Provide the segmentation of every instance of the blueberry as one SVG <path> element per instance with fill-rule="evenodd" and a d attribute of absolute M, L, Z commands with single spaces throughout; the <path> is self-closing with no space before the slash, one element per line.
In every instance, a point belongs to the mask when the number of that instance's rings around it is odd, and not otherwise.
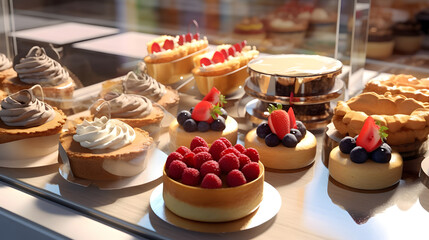
<path fill-rule="evenodd" d="M 304 124 L 300 121 L 296 121 L 296 124 L 299 131 L 301 132 L 303 138 L 304 136 L 305 138 L 306 132 L 306 128 Z"/>
<path fill-rule="evenodd" d="M 350 158 L 352 162 L 357 163 L 365 163 L 368 158 L 368 154 L 364 148 L 359 146 L 357 146 L 351 150 L 350 154 Z"/>
<path fill-rule="evenodd" d="M 197 124 L 195 120 L 191 118 L 187 120 L 183 123 L 183 127 L 186 132 L 193 132 L 197 130 Z"/>
<path fill-rule="evenodd" d="M 228 116 L 228 114 L 224 108 L 220 108 L 221 114 L 222 117 L 226 120 Z"/>
<path fill-rule="evenodd" d="M 224 130 L 226 126 L 225 125 L 225 119 L 223 117 L 219 116 L 218 115 L 217 119 L 216 119 L 212 122 L 210 126 L 212 130 L 217 131 L 222 131 Z"/>
<path fill-rule="evenodd" d="M 340 141 L 339 146 L 341 152 L 346 154 L 350 154 L 351 150 L 356 147 L 356 140 L 353 138 L 349 136 L 345 137 Z"/>
<path fill-rule="evenodd" d="M 190 112 L 186 110 L 182 110 L 177 116 L 177 120 L 179 124 L 183 126 L 184 122 L 189 119 L 191 118 L 191 114 Z"/>
<path fill-rule="evenodd" d="M 274 147 L 280 144 L 280 140 L 276 134 L 272 133 L 268 134 L 265 138 L 265 142 L 268 147 Z"/>
<path fill-rule="evenodd" d="M 384 146 L 382 145 L 372 152 L 371 153 L 371 158 L 374 162 L 381 163 L 387 163 L 390 161 L 391 157 L 391 150 L 389 145 L 385 144 Z"/>
<path fill-rule="evenodd" d="M 198 131 L 201 132 L 208 132 L 206 131 L 210 130 L 210 124 L 204 121 L 200 121 L 199 123 L 198 121 Z"/>
<path fill-rule="evenodd" d="M 287 147 L 290 148 L 294 148 L 298 143 L 298 141 L 294 134 L 289 133 L 285 135 L 282 141 L 282 144 Z"/>
<path fill-rule="evenodd" d="M 301 132 L 297 129 L 291 129 L 290 132 L 291 134 L 295 135 L 296 138 L 299 143 L 301 141 L 303 137 Z"/>
<path fill-rule="evenodd" d="M 391 154 L 392 150 L 391 146 L 386 143 L 381 143 L 383 144 L 379 147 L 383 147 L 389 149 L 389 150 Z"/>
<path fill-rule="evenodd" d="M 194 107 L 193 107 L 188 111 L 191 113 L 191 115 L 194 109 Z"/>
<path fill-rule="evenodd" d="M 261 138 L 265 138 L 268 134 L 272 133 L 270 128 L 268 124 L 266 123 L 262 123 L 260 124 L 259 124 L 256 130 L 257 135 Z"/>

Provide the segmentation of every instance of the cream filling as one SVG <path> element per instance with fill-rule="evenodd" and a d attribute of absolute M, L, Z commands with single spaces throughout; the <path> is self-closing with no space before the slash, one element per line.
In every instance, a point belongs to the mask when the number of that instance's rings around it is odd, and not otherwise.
<path fill-rule="evenodd" d="M 145 169 L 147 165 L 147 161 L 149 155 L 150 157 L 154 149 L 153 147 L 148 147 L 150 148 L 141 155 L 129 161 L 113 160 L 107 159 L 103 161 L 103 163 L 102 168 L 106 171 L 114 175 L 124 177 L 129 177 L 137 175 Z"/>
<path fill-rule="evenodd" d="M 249 68 L 255 71 L 271 75 L 292 76 L 304 76 L 325 74 L 339 70 L 342 66 L 341 62 L 333 58 L 316 55 L 292 54 L 286 55 L 280 55 L 269 57 L 263 58 L 248 64 Z"/>
<path fill-rule="evenodd" d="M 50 154 L 58 150 L 59 142 L 59 134 L 53 135 L 23 139 L 6 143 L 0 144 L 0 161 L 13 160 L 20 160 L 33 158 L 45 156 Z"/>

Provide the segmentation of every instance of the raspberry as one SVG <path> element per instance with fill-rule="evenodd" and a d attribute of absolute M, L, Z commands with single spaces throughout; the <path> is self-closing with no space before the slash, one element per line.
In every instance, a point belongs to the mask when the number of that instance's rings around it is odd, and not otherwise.
<path fill-rule="evenodd" d="M 251 162 L 250 158 L 246 155 L 242 154 L 241 153 L 238 157 L 240 164 L 240 169 L 241 169 L 247 164 Z"/>
<path fill-rule="evenodd" d="M 199 146 L 201 147 L 197 147 L 191 152 L 194 152 L 196 154 L 200 152 L 207 152 L 209 151 L 208 147 L 207 147 Z"/>
<path fill-rule="evenodd" d="M 200 146 L 207 147 L 208 147 L 208 145 L 206 141 L 202 138 L 198 136 L 197 136 L 191 141 L 190 146 L 190 150 L 194 150 L 195 148 Z"/>
<path fill-rule="evenodd" d="M 200 180 L 200 173 L 197 169 L 193 168 L 185 168 L 182 174 L 182 183 L 187 185 L 194 186 L 198 185 Z"/>
<path fill-rule="evenodd" d="M 200 171 L 201 176 L 203 177 L 209 173 L 213 173 L 218 176 L 220 176 L 220 170 L 219 163 L 213 160 L 209 160 L 211 161 L 204 162 L 201 166 Z"/>
<path fill-rule="evenodd" d="M 246 164 L 241 170 L 245 177 L 248 182 L 252 181 L 258 177 L 260 172 L 259 164 L 255 162 L 253 162 Z"/>
<path fill-rule="evenodd" d="M 220 156 L 222 157 L 227 154 L 232 153 L 238 157 L 241 153 L 236 149 L 234 147 L 230 147 L 228 148 L 223 151 L 222 151 Z"/>
<path fill-rule="evenodd" d="M 199 152 L 201 153 L 197 153 L 194 157 L 193 160 L 195 164 L 195 168 L 200 169 L 202 164 L 208 161 L 213 160 L 211 154 L 207 152 Z"/>
<path fill-rule="evenodd" d="M 207 173 L 209 174 L 205 175 L 201 183 L 201 187 L 204 188 L 214 189 L 215 188 L 221 188 L 222 186 L 222 182 L 220 178 L 216 175 L 212 173 Z"/>
<path fill-rule="evenodd" d="M 195 154 L 196 153 L 190 152 L 188 153 L 184 156 L 182 161 L 186 163 L 188 167 L 195 167 L 195 163 L 193 158 L 194 158 Z"/>
<path fill-rule="evenodd" d="M 177 160 L 183 160 L 183 156 L 180 153 L 176 152 L 172 152 L 167 158 L 165 166 L 167 170 L 168 168 L 169 170 L 169 167 L 172 162 L 172 161 Z"/>
<path fill-rule="evenodd" d="M 235 169 L 239 169 L 240 165 L 238 158 L 238 157 L 231 153 L 229 153 L 222 157 L 219 161 L 219 165 L 222 172 L 227 173 Z"/>
<path fill-rule="evenodd" d="M 219 140 L 214 141 L 209 150 L 209 152 L 212 156 L 214 160 L 218 161 L 220 158 L 221 152 L 227 148 L 224 142 L 223 141 L 218 139 Z"/>
<path fill-rule="evenodd" d="M 183 156 L 184 156 L 188 153 L 192 151 L 191 150 L 184 146 L 182 146 L 178 148 L 175 152 L 177 152 L 181 154 Z"/>
<path fill-rule="evenodd" d="M 168 176 L 173 179 L 177 180 L 181 178 L 183 172 L 187 167 L 185 163 L 179 160 L 173 160 L 175 161 L 171 162 L 168 172 Z"/>
<path fill-rule="evenodd" d="M 225 137 L 222 137 L 218 139 L 220 140 L 225 143 L 225 144 L 227 148 L 232 147 L 232 145 L 230 141 L 226 138 Z"/>
<path fill-rule="evenodd" d="M 243 153 L 245 149 L 245 147 L 244 146 L 240 144 L 237 144 L 233 147 L 235 148 L 241 153 Z"/>
<path fill-rule="evenodd" d="M 253 162 L 258 162 L 260 158 L 259 159 L 259 154 L 257 150 L 254 148 L 248 148 L 242 153 L 248 156 L 251 160 Z"/>
<path fill-rule="evenodd" d="M 228 173 L 227 178 L 227 185 L 230 187 L 234 187 L 242 185 L 246 183 L 246 179 L 244 175 L 240 170 L 235 169 Z"/>

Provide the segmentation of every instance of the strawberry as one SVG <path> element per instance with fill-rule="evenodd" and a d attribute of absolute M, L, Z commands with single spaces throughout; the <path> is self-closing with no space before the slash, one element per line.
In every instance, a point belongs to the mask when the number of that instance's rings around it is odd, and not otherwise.
<path fill-rule="evenodd" d="M 207 58 L 204 58 L 200 59 L 200 65 L 203 66 L 208 66 L 212 64 L 211 60 Z"/>
<path fill-rule="evenodd" d="M 235 56 L 235 48 L 231 46 L 228 50 L 228 55 L 233 56 Z"/>
<path fill-rule="evenodd" d="M 200 102 L 195 106 L 191 116 L 195 121 L 204 121 L 210 123 L 214 121 L 221 112 L 219 106 L 214 106 L 211 102 L 205 101 L 204 100 Z"/>
<path fill-rule="evenodd" d="M 173 40 L 169 39 L 167 39 L 164 41 L 163 48 L 166 50 L 172 49 L 174 48 L 174 44 Z"/>
<path fill-rule="evenodd" d="M 180 35 L 179 38 L 178 43 L 181 47 L 184 43 L 185 41 L 185 39 L 184 35 Z"/>
<path fill-rule="evenodd" d="M 203 99 L 203 101 L 207 101 L 210 102 L 214 105 L 218 105 L 218 103 L 220 103 L 219 105 L 222 107 L 225 102 L 226 104 L 225 97 L 222 95 L 221 95 L 220 91 L 214 87 L 210 90 L 210 91 Z"/>
<path fill-rule="evenodd" d="M 244 40 L 240 43 L 242 48 L 243 48 L 247 45 L 247 41 L 245 40 Z"/>
<path fill-rule="evenodd" d="M 195 33 L 193 36 L 193 39 L 198 40 L 199 40 L 200 36 L 200 34 L 199 33 Z"/>
<path fill-rule="evenodd" d="M 282 110 L 282 105 L 277 103 L 277 107 L 271 104 L 270 105 L 268 109 L 270 114 L 268 118 L 268 124 L 272 132 L 276 134 L 280 140 L 282 140 L 286 134 L 290 132 L 290 121 L 289 116 L 286 111 Z"/>
<path fill-rule="evenodd" d="M 220 51 L 226 60 L 228 58 L 228 54 L 226 50 L 225 49 L 221 49 Z"/>
<path fill-rule="evenodd" d="M 216 64 L 217 63 L 223 63 L 225 60 L 224 56 L 223 55 L 223 54 L 218 51 L 216 51 L 213 56 L 212 58 L 212 62 Z"/>
<path fill-rule="evenodd" d="M 187 42 L 191 42 L 192 40 L 192 34 L 191 33 L 187 33 L 185 36 L 186 43 Z"/>
<path fill-rule="evenodd" d="M 287 112 L 289 116 L 290 124 L 290 129 L 295 128 L 293 129 L 297 129 L 297 127 L 295 115 L 293 110 L 291 106 L 288 110 L 288 112 Z"/>
<path fill-rule="evenodd" d="M 151 47 L 151 49 L 152 53 L 161 52 L 161 48 L 159 44 L 156 42 L 154 42 Z"/>
<path fill-rule="evenodd" d="M 382 143 L 382 139 L 379 132 L 380 128 L 381 127 L 377 126 L 374 120 L 370 115 L 365 121 L 363 126 L 356 140 L 356 145 L 362 147 L 369 153 L 373 151 L 379 147 Z"/>
<path fill-rule="evenodd" d="M 242 48 L 240 43 L 236 43 L 235 45 L 234 43 L 234 47 L 237 52 L 241 52 Z"/>

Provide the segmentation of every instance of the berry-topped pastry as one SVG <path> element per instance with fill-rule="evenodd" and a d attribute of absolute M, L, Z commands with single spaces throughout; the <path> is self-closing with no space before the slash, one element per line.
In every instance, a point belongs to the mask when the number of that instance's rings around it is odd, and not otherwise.
<path fill-rule="evenodd" d="M 163 197 L 166 207 L 175 214 L 188 219 L 207 222 L 223 222 L 235 220 L 246 216 L 256 210 L 262 200 L 264 177 L 264 166 L 259 161 L 259 155 L 256 149 L 246 148 L 239 144 L 233 145 L 229 140 L 223 137 L 212 142 L 211 146 L 202 138 L 197 136 L 187 145 L 191 148 L 181 146 L 167 158 L 163 174 Z"/>
<path fill-rule="evenodd" d="M 238 125 L 235 119 L 228 115 L 226 111 L 222 107 L 225 102 L 224 97 L 220 92 L 220 91 L 213 87 L 209 94 L 208 94 L 194 107 L 189 110 L 180 111 L 175 120 L 169 126 L 170 141 L 171 151 L 181 146 L 187 146 L 195 136 L 203 137 L 207 142 L 212 142 L 221 137 L 225 137 L 231 142 L 235 143 L 237 140 Z"/>
<path fill-rule="evenodd" d="M 305 167 L 311 164 L 314 160 L 317 144 L 315 136 L 311 132 L 307 131 L 303 123 L 299 121 L 296 121 L 292 107 L 290 107 L 288 111 L 283 110 L 281 103 L 276 106 L 270 104 L 269 111 L 268 123 L 262 123 L 256 128 L 250 131 L 245 138 L 245 146 L 257 149 L 260 155 L 261 161 L 267 168 L 286 170 L 297 169 Z"/>
<path fill-rule="evenodd" d="M 213 86 L 217 88 L 224 94 L 227 95 L 236 91 L 239 86 L 243 85 L 245 80 L 248 76 L 246 67 L 250 60 L 256 58 L 259 54 L 255 47 L 248 46 L 244 40 L 242 42 L 231 45 L 226 44 L 217 46 L 216 51 L 202 54 L 194 58 L 194 63 L 195 67 L 192 71 L 199 90 L 202 94 L 207 94 Z"/>
<path fill-rule="evenodd" d="M 353 188 L 368 190 L 374 190 L 387 188 L 397 183 L 400 179 L 402 174 L 403 162 L 402 158 L 399 153 L 393 152 L 391 147 L 382 141 L 387 137 L 386 131 L 387 127 L 378 125 L 370 115 L 365 121 L 360 133 L 354 138 L 347 136 L 341 140 L 339 146 L 334 148 L 331 152 L 329 158 L 329 170 L 331 177 L 340 183 Z"/>
<path fill-rule="evenodd" d="M 187 34 L 175 36 L 161 36 L 149 42 L 147 46 L 148 55 L 144 59 L 147 69 L 149 75 L 158 81 L 164 84 L 172 84 L 177 82 L 184 78 L 185 75 L 190 73 L 193 67 L 192 61 L 194 57 L 208 50 L 208 42 L 206 37 L 201 38 L 199 32 L 193 33 L 188 32 Z"/>

